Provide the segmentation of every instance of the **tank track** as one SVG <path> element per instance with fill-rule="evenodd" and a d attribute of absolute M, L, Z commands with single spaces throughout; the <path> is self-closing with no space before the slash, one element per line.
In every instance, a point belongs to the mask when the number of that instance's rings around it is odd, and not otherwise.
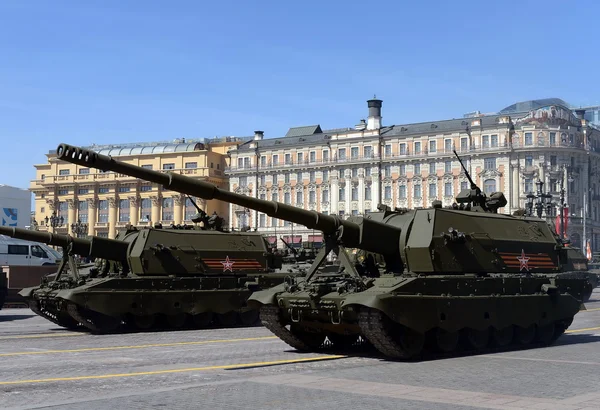
<path fill-rule="evenodd" d="M 260 309 L 260 319 L 263 325 L 276 336 L 290 346 L 300 351 L 310 351 L 315 350 L 315 346 L 310 345 L 294 334 L 283 325 L 280 319 L 279 312 L 279 308 L 273 305 L 263 305 Z"/>
<path fill-rule="evenodd" d="M 101 314 L 96 313 L 92 316 L 87 312 L 82 310 L 76 305 L 72 303 L 68 303 L 67 310 L 70 316 L 88 329 L 95 333 L 107 333 L 116 330 L 120 324 L 119 320 L 107 316 L 101 317 L 93 317 Z"/>
<path fill-rule="evenodd" d="M 75 330 L 79 328 L 79 321 L 73 319 L 67 312 L 50 310 L 42 307 L 39 301 L 35 300 L 31 300 L 27 302 L 29 307 L 33 312 L 42 317 L 60 326 L 68 329 Z"/>
<path fill-rule="evenodd" d="M 423 347 L 418 354 L 411 354 L 405 351 L 386 325 L 383 313 L 375 309 L 365 308 L 359 314 L 359 325 L 362 333 L 371 344 L 382 354 L 391 359 L 410 359 L 414 360 L 425 359 L 438 359 L 477 354 L 495 353 L 499 352 L 523 350 L 550 345 L 559 338 L 572 323 L 572 319 L 565 322 L 558 321 L 554 323 L 555 329 L 554 333 L 550 339 L 545 341 L 536 340 L 524 345 L 517 343 L 513 337 L 512 342 L 505 346 L 499 347 L 493 346 L 490 342 L 486 347 L 477 349 L 467 347 L 464 343 L 460 343 L 456 349 L 447 353 L 436 351 L 429 347 L 426 340 Z"/>

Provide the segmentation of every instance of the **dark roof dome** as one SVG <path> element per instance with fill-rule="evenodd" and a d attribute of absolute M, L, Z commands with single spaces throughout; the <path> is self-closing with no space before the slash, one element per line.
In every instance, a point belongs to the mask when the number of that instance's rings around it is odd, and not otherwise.
<path fill-rule="evenodd" d="M 547 98 L 545 99 L 531 100 L 522 102 L 518 102 L 507 107 L 501 110 L 498 114 L 510 114 L 515 113 L 526 112 L 548 106 L 554 105 L 558 105 L 563 106 L 566 108 L 570 108 L 569 104 L 563 100 L 558 98 Z"/>

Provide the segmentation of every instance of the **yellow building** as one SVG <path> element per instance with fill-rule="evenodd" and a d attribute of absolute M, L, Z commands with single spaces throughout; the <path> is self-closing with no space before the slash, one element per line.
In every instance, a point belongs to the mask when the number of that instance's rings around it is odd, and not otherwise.
<path fill-rule="evenodd" d="M 31 182 L 30 190 L 35 194 L 35 213 L 39 230 L 73 234 L 77 236 L 93 235 L 114 238 L 118 228 L 131 224 L 135 226 L 151 226 L 158 222 L 164 225 L 190 223 L 197 211 L 192 202 L 185 196 L 157 185 L 124 175 L 92 169 L 57 160 L 56 150 L 47 153 L 48 163 L 36 165 L 36 179 Z M 224 137 L 207 140 L 177 140 L 170 142 L 92 146 L 86 147 L 99 153 L 115 157 L 119 160 L 149 169 L 174 172 L 211 183 L 228 190 L 228 182 L 224 172 L 228 162 L 227 152 L 246 140 L 234 137 Z M 211 215 L 214 211 L 227 219 L 229 205 L 218 201 L 208 201 L 192 198 L 201 209 Z M 75 226 L 79 221 L 79 226 L 85 225 L 82 232 Z"/>

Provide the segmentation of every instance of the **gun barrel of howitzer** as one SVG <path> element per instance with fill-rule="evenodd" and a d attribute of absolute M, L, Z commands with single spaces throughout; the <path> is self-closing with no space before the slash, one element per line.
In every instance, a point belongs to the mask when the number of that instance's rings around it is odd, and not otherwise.
<path fill-rule="evenodd" d="M 60 144 L 57 149 L 57 158 L 64 161 L 105 171 L 112 171 L 159 184 L 173 191 L 209 200 L 216 199 L 260 212 L 272 217 L 295 223 L 329 234 L 338 233 L 345 246 L 358 248 L 365 243 L 372 243 L 373 238 L 366 238 L 359 224 L 340 218 L 336 215 L 328 215 L 314 211 L 306 210 L 290 205 L 278 202 L 259 199 L 223 190 L 209 183 L 171 172 L 161 172 L 126 163 L 96 152 L 67 144 Z M 397 233 L 395 228 L 385 224 L 369 220 L 370 232 L 378 231 L 378 235 L 391 238 L 395 237 Z M 385 253 L 397 253 L 397 243 L 384 240 L 377 244 L 376 249 L 366 249 L 374 252 Z"/>
<path fill-rule="evenodd" d="M 72 243 L 72 253 L 84 256 L 89 256 L 112 260 L 125 260 L 127 255 L 128 242 L 106 238 L 94 237 L 91 239 L 75 238 L 69 235 L 58 234 L 54 233 L 37 231 L 13 227 L 5 227 L 0 226 L 0 234 L 19 239 L 47 244 L 55 246 L 65 247 Z"/>

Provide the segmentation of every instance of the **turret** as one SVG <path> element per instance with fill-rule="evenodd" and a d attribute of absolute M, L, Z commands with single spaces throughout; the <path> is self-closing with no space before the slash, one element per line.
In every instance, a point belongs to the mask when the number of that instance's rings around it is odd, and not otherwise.
<path fill-rule="evenodd" d="M 89 239 L 75 238 L 69 235 L 58 234 L 47 232 L 34 231 L 20 228 L 2 226 L 0 229 L 0 234 L 19 239 L 43 243 L 50 245 L 66 248 L 71 245 L 71 253 L 87 257 L 92 257 L 110 260 L 121 261 L 126 260 L 127 256 L 128 242 L 112 239 L 97 237 L 93 237 Z"/>

